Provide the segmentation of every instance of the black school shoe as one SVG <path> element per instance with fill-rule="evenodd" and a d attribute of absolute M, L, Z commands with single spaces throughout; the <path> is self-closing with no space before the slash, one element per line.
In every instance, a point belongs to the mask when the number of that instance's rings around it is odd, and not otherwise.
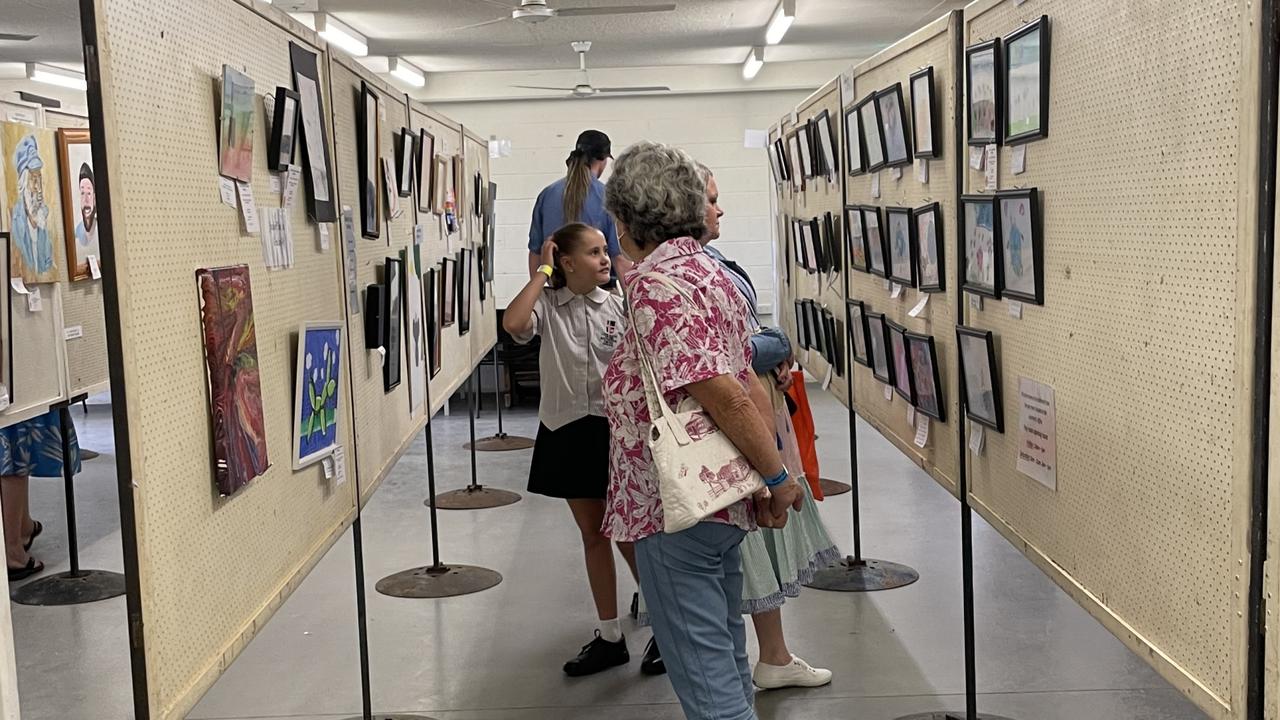
<path fill-rule="evenodd" d="M 648 676 L 656 676 L 666 674 L 666 669 L 658 647 L 656 643 L 656 638 L 651 638 L 646 648 L 641 664 L 640 669 L 642 674 Z"/>
<path fill-rule="evenodd" d="M 629 663 L 630 658 L 626 643 L 625 636 L 618 642 L 606 642 L 596 630 L 594 639 L 583 647 L 579 655 L 565 664 L 563 670 L 569 677 L 581 677 L 591 675 L 611 668 Z"/>

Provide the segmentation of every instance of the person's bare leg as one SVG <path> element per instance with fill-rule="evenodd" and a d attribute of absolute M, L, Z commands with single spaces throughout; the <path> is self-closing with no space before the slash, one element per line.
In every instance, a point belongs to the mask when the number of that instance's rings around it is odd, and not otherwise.
<path fill-rule="evenodd" d="M 634 580 L 638 585 L 639 579 L 634 544 L 630 542 L 618 542 L 617 545 L 619 551 L 623 557 L 630 570 Z"/>
<path fill-rule="evenodd" d="M 770 665 L 781 666 L 790 664 L 793 657 L 786 644 L 780 608 L 769 611 L 751 615 L 760 648 L 760 661 Z"/>
<path fill-rule="evenodd" d="M 25 476 L 2 476 L 0 480 L 0 514 L 2 514 L 5 539 L 5 551 L 8 568 L 23 568 L 30 558 L 23 546 L 33 526 L 29 524 L 29 478 Z"/>
<path fill-rule="evenodd" d="M 601 531 L 605 507 L 604 500 L 575 499 L 567 501 L 581 534 L 588 577 L 599 620 L 605 621 L 617 619 L 617 586 L 612 543 Z"/>

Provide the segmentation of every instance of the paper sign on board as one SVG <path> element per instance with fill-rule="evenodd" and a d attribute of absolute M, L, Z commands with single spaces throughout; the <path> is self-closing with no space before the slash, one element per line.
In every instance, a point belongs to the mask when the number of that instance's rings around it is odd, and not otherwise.
<path fill-rule="evenodd" d="M 1026 169 L 1026 163 L 1027 145 L 1018 145 L 1013 148 L 1012 155 L 1012 171 L 1015 175 L 1024 173 Z"/>
<path fill-rule="evenodd" d="M 931 296 L 930 294 L 926 293 L 921 295 L 921 297 L 917 303 L 908 314 L 911 317 L 919 317 L 927 305 Z"/>
<path fill-rule="evenodd" d="M 90 271 L 91 279 L 101 279 L 101 271 L 99 262 L 96 255 L 89 255 L 86 257 Z"/>
<path fill-rule="evenodd" d="M 975 423 L 971 425 L 970 436 L 968 446 L 971 452 L 976 455 L 981 455 L 983 451 L 985 443 L 985 430 L 983 426 Z"/>
<path fill-rule="evenodd" d="M 221 201 L 230 207 L 234 208 L 237 206 L 235 182 L 229 178 L 220 176 L 219 179 L 219 189 Z"/>
<path fill-rule="evenodd" d="M 929 435 L 930 425 L 928 416 L 922 414 L 917 417 L 916 432 L 914 442 L 917 447 L 923 448 L 927 445 Z"/>
<path fill-rule="evenodd" d="M 921 158 L 916 160 L 916 176 L 918 181 L 923 184 L 927 184 L 929 181 L 929 168 L 928 159 L 924 158 Z"/>
<path fill-rule="evenodd" d="M 998 189 L 998 146 L 993 143 L 986 146 L 985 159 L 985 172 L 986 190 L 993 191 Z"/>
<path fill-rule="evenodd" d="M 1025 378 L 1019 378 L 1019 404 L 1018 455 L 1015 469 L 1041 483 L 1051 490 L 1056 490 L 1056 411 L 1053 387 Z"/>

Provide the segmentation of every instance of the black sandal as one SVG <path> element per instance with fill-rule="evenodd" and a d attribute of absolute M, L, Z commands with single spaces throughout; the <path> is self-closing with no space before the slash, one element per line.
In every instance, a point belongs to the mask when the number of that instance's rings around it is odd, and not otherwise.
<path fill-rule="evenodd" d="M 24 544 L 24 551 L 29 551 L 31 548 L 35 540 L 43 531 L 43 525 L 38 521 L 33 521 L 34 525 L 33 532 L 27 543 Z"/>
<path fill-rule="evenodd" d="M 8 568 L 8 578 L 9 582 L 17 582 L 32 576 L 41 572 L 45 569 L 44 565 L 33 557 L 29 557 L 27 564 L 23 567 L 19 568 Z"/>

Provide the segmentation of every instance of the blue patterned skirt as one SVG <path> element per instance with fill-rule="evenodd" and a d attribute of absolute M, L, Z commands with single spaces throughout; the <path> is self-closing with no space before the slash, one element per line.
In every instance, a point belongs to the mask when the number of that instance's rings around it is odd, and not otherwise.
<path fill-rule="evenodd" d="M 0 429 L 0 475 L 9 476 L 63 477 L 63 458 L 59 416 L 60 410 L 52 410 L 46 414 Z M 80 471 L 79 449 L 73 423 L 68 422 L 69 444 L 73 474 Z"/>

